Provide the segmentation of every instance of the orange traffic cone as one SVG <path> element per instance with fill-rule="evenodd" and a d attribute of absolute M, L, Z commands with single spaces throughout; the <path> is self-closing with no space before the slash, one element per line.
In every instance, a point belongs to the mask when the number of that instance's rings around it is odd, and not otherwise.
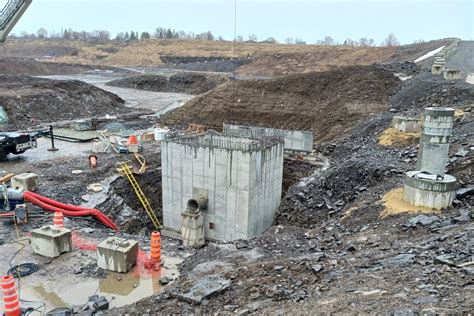
<path fill-rule="evenodd" d="M 89 160 L 91 168 L 95 168 L 97 165 L 97 156 L 95 155 L 90 155 L 89 158 Z"/>
<path fill-rule="evenodd" d="M 161 236 L 159 232 L 158 231 L 154 231 L 151 235 L 151 244 L 150 242 L 151 250 L 151 260 L 153 265 L 153 269 L 155 270 L 159 270 L 160 269 L 161 259 Z"/>
<path fill-rule="evenodd" d="M 53 221 L 54 227 L 59 228 L 60 228 L 64 227 L 63 220 L 63 213 L 58 211 L 54 213 L 54 217 Z"/>
<path fill-rule="evenodd" d="M 137 136 L 135 135 L 131 135 L 129 136 L 128 145 L 138 145 L 138 143 Z"/>
<path fill-rule="evenodd" d="M 19 298 L 17 294 L 16 288 L 15 281 L 12 275 L 8 275 L 3 277 L 1 283 L 3 295 L 4 309 L 4 316 L 17 316 L 21 315 L 22 311 L 19 302 Z"/>

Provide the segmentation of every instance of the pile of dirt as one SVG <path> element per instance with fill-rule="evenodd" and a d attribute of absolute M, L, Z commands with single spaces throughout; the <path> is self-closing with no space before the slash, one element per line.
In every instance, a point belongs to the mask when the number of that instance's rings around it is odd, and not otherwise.
<path fill-rule="evenodd" d="M 229 80 L 227 76 L 198 73 L 183 72 L 181 73 L 177 73 L 170 76 L 158 75 L 154 75 L 150 74 L 114 80 L 107 83 L 106 85 L 144 90 L 162 92 L 182 93 L 195 95 L 204 93 Z"/>
<path fill-rule="evenodd" d="M 426 107 L 439 106 L 456 107 L 468 104 L 472 104 L 472 100 L 474 100 L 474 91 L 473 86 L 465 82 L 459 80 L 451 81 L 447 81 L 439 76 L 433 76 L 429 71 L 423 71 L 415 78 L 404 82 L 399 92 L 391 97 L 390 102 L 392 108 L 401 111 L 410 111 L 407 113 L 413 113 L 413 110 L 417 111 Z"/>
<path fill-rule="evenodd" d="M 29 127 L 33 124 L 90 117 L 95 117 L 107 115 L 114 115 L 130 111 L 124 105 L 124 101 L 116 95 L 93 86 L 84 82 L 75 80 L 68 81 L 37 78 L 22 76 L 10 76 L 0 75 L 0 105 L 4 107 L 8 115 L 9 119 L 8 124 L 4 128 L 15 128 L 19 129 Z"/>
<path fill-rule="evenodd" d="M 4 57 L 6 58 L 0 58 L 0 74 L 9 75 L 29 75 L 33 76 L 48 75 L 58 75 L 75 74 L 88 72 L 92 72 L 98 70 L 118 70 L 113 68 L 99 65 L 95 66 L 87 65 L 73 64 L 50 62 L 43 62 L 33 59 L 10 58 Z"/>
<path fill-rule="evenodd" d="M 224 122 L 279 128 L 313 130 L 318 141 L 337 137 L 349 131 L 356 125 L 369 116 L 387 110 L 389 97 L 392 93 L 399 86 L 400 82 L 390 71 L 383 70 L 376 66 L 351 66 L 337 69 L 333 71 L 295 75 L 277 79 L 267 80 L 257 80 L 233 81 L 220 86 L 201 96 L 194 98 L 183 106 L 166 114 L 160 121 L 165 125 L 181 125 L 189 123 L 197 123 L 207 125 L 220 130 Z"/>

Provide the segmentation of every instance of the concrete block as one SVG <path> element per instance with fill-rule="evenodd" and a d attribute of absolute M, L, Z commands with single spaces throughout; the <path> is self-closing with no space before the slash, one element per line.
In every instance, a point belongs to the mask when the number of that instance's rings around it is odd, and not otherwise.
<path fill-rule="evenodd" d="M 94 142 L 92 145 L 91 151 L 94 153 L 100 153 L 111 152 L 111 150 L 105 143 L 101 142 Z"/>
<path fill-rule="evenodd" d="M 131 269 L 136 262 L 138 251 L 138 242 L 134 240 L 128 240 L 123 238 L 113 237 L 109 237 L 97 246 L 97 264 L 99 268 L 111 271 L 126 273 Z"/>
<path fill-rule="evenodd" d="M 457 80 L 461 79 L 461 70 L 455 69 L 445 69 L 444 72 L 444 79 L 449 80 Z"/>
<path fill-rule="evenodd" d="M 72 234 L 70 230 L 65 228 L 57 228 L 53 226 L 43 226 L 43 227 L 36 229 L 32 231 L 31 243 L 34 253 L 47 257 L 54 258 L 59 256 L 63 253 L 72 251 Z"/>
<path fill-rule="evenodd" d="M 33 173 L 23 173 L 15 176 L 11 179 L 11 186 L 14 188 L 19 188 L 25 191 L 36 191 L 38 187 L 38 175 L 37 175 Z"/>
<path fill-rule="evenodd" d="M 416 133 L 421 131 L 421 121 L 420 119 L 405 117 L 398 116 L 394 116 L 392 120 L 392 127 L 397 130 L 402 132 L 409 133 Z"/>
<path fill-rule="evenodd" d="M 140 148 L 138 144 L 128 144 L 127 146 L 127 150 L 131 153 L 138 153 Z"/>

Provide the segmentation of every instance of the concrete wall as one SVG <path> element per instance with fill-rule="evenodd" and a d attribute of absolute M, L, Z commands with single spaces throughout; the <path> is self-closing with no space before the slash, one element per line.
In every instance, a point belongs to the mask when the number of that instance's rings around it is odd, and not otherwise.
<path fill-rule="evenodd" d="M 444 72 L 444 79 L 449 80 L 457 80 L 461 79 L 461 71 L 459 70 L 449 69 L 445 69 Z"/>
<path fill-rule="evenodd" d="M 421 120 L 412 118 L 398 116 L 394 116 L 392 120 L 392 127 L 397 130 L 403 132 L 409 133 L 413 133 L 420 132 L 421 130 Z"/>
<path fill-rule="evenodd" d="M 285 141 L 285 150 L 297 151 L 306 152 L 310 152 L 313 150 L 313 146 L 314 136 L 312 131 L 294 130 L 287 130 L 250 126 L 235 125 L 229 124 L 223 124 L 223 130 L 224 134 L 237 136 L 250 137 L 275 136 L 283 137 Z"/>
<path fill-rule="evenodd" d="M 212 142 L 206 146 L 204 142 L 194 143 L 181 143 L 169 139 L 162 141 L 163 214 L 164 227 L 177 231 L 181 231 L 181 213 L 186 210 L 187 202 L 193 196 L 199 194 L 206 194 L 209 200 L 207 209 L 203 211 L 204 221 L 205 237 L 209 239 L 228 241 L 239 239 L 248 239 L 261 233 L 270 226 L 281 199 L 283 168 L 283 140 L 269 144 L 263 144 L 256 140 L 223 136 L 215 136 Z M 255 148 L 248 151 L 249 146 Z"/>

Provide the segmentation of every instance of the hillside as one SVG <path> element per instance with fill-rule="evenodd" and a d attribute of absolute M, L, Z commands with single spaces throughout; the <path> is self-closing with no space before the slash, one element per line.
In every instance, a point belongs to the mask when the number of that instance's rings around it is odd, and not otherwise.
<path fill-rule="evenodd" d="M 201 96 L 196 97 L 180 108 L 170 112 L 163 117 L 162 123 L 170 125 L 177 125 L 189 123 L 196 123 L 208 125 L 217 129 L 221 128 L 223 122 L 232 122 L 280 128 L 311 129 L 316 133 L 316 140 L 331 139 L 343 134 L 355 126 L 359 122 L 372 114 L 387 110 L 390 93 L 399 86 L 400 82 L 391 72 L 381 69 L 376 66 L 351 66 L 327 72 L 294 75 L 276 79 L 267 80 L 234 81 L 220 86 Z"/>
<path fill-rule="evenodd" d="M 10 40 L 4 46 L 0 47 L 0 57 L 11 57 L 34 58 L 59 62 L 128 67 L 143 67 L 158 66 L 166 63 L 168 67 L 181 62 L 192 63 L 179 57 L 191 57 L 204 62 L 225 59 L 229 60 L 234 57 L 243 58 L 249 57 L 253 59 L 252 63 L 242 66 L 237 73 L 244 75 L 268 75 L 268 76 L 329 70 L 335 67 L 359 64 L 365 65 L 377 62 L 413 60 L 427 52 L 443 45 L 451 40 L 447 39 L 418 44 L 407 45 L 398 47 L 359 47 L 345 46 L 293 45 L 258 43 L 236 43 L 234 53 L 234 43 L 229 41 L 165 40 L 147 40 L 130 43 L 109 42 L 103 43 L 94 43 L 75 41 L 45 40 Z"/>

